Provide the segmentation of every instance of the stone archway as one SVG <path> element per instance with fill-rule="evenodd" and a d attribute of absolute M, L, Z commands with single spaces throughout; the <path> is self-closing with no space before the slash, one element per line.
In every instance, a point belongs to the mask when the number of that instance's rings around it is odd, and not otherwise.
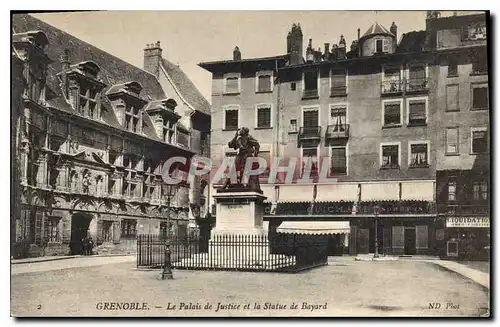
<path fill-rule="evenodd" d="M 89 230 L 91 222 L 94 218 L 92 214 L 86 213 L 74 213 L 71 218 L 71 230 L 70 253 L 73 254 L 83 254 L 83 239 L 89 234 L 87 234 Z"/>

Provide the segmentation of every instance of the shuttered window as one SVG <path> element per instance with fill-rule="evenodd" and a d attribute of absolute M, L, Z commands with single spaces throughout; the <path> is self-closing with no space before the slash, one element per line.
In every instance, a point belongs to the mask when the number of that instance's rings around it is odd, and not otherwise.
<path fill-rule="evenodd" d="M 346 85 L 346 74 L 345 70 L 332 70 L 331 73 L 331 85 L 333 89 L 345 89 Z"/>
<path fill-rule="evenodd" d="M 318 125 L 318 114 L 319 116 L 318 110 L 308 110 L 303 112 L 303 126 L 306 127 L 317 127 Z"/>
<path fill-rule="evenodd" d="M 400 108 L 401 110 L 401 105 L 398 101 L 398 103 L 386 103 L 384 106 L 384 125 L 394 125 L 401 124 L 401 115 Z"/>
<path fill-rule="evenodd" d="M 229 77 L 227 78 L 226 79 L 226 88 L 225 93 L 239 93 L 239 78 L 237 77 Z"/>
<path fill-rule="evenodd" d="M 487 142 L 486 131 L 473 131 L 472 134 L 472 153 L 483 153 L 487 151 Z"/>
<path fill-rule="evenodd" d="M 459 110 L 458 103 L 459 86 L 457 85 L 447 85 L 446 90 L 446 95 L 447 105 L 446 110 L 449 111 L 455 111 Z"/>
<path fill-rule="evenodd" d="M 472 109 L 477 110 L 484 109 L 488 109 L 489 105 L 489 101 L 488 90 L 487 86 L 479 86 L 477 87 L 473 87 L 472 96 L 473 96 L 472 105 Z"/>
<path fill-rule="evenodd" d="M 344 147 L 335 147 L 331 149 L 331 173 L 332 175 L 339 174 L 346 174 L 347 172 L 346 148 Z"/>
<path fill-rule="evenodd" d="M 224 128 L 227 130 L 236 130 L 238 129 L 239 111 L 238 109 L 226 109 L 225 112 L 225 124 Z"/>
<path fill-rule="evenodd" d="M 266 128 L 271 127 L 271 107 L 269 106 L 259 106 L 257 109 L 257 127 L 260 128 Z"/>
<path fill-rule="evenodd" d="M 426 102 L 424 101 L 410 101 L 409 104 L 409 124 L 412 125 L 422 125 L 426 124 Z"/>
<path fill-rule="evenodd" d="M 267 75 L 262 75 L 258 76 L 258 92 L 270 92 L 271 90 L 271 75 L 265 74 Z"/>

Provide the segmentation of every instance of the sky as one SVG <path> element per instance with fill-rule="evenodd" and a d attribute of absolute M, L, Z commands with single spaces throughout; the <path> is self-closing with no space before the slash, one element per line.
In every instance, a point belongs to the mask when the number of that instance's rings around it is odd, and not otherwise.
<path fill-rule="evenodd" d="M 361 28 L 361 36 L 376 20 L 388 29 L 394 21 L 398 27 L 398 40 L 402 33 L 425 29 L 426 11 L 195 11 L 102 11 L 94 12 L 52 13 L 34 14 L 34 16 L 136 66 L 142 68 L 143 64 L 143 50 L 146 44 L 160 41 L 163 52 L 163 57 L 180 66 L 210 103 L 211 91 L 211 74 L 198 66 L 199 62 L 232 59 L 232 52 L 235 46 L 239 47 L 243 59 L 286 54 L 286 36 L 293 23 L 300 23 L 304 37 L 304 51 L 310 38 L 315 49 L 324 48 L 324 43 L 337 44 L 342 34 L 345 38 L 348 48 L 357 35 L 357 29 Z M 442 16 L 451 15 L 451 12 L 442 12 Z"/>

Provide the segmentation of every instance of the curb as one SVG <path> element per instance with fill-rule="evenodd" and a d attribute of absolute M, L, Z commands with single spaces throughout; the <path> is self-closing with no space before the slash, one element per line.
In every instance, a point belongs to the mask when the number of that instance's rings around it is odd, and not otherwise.
<path fill-rule="evenodd" d="M 490 291 L 490 285 L 482 285 L 484 284 L 470 277 L 463 274 L 458 271 L 440 264 L 439 262 L 427 261 L 423 261 L 426 262 L 431 263 L 438 266 L 443 269 L 461 276 L 462 277 L 471 281 L 488 291 Z"/>
<path fill-rule="evenodd" d="M 131 254 L 98 254 L 90 256 L 75 255 L 73 256 L 59 256 L 43 257 L 31 258 L 34 260 L 29 260 L 18 262 L 20 261 L 12 261 L 11 259 L 11 265 L 25 264 L 29 264 L 43 262 L 55 261 L 73 259 L 78 258 L 89 257 L 89 258 L 106 257 L 130 256 L 136 255 L 135 253 Z M 21 260 L 25 260 L 23 259 L 18 259 Z"/>

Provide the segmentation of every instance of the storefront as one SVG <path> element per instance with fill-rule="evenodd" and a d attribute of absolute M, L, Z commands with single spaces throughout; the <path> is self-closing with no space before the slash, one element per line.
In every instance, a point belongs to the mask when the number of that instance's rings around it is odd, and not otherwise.
<path fill-rule="evenodd" d="M 490 217 L 446 217 L 446 256 L 460 259 L 479 260 L 485 260 L 489 259 L 490 236 Z"/>

